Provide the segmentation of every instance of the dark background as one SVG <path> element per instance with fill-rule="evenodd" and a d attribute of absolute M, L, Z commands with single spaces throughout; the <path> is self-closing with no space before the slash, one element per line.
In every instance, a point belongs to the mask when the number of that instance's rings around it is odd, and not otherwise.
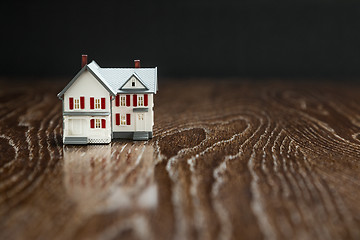
<path fill-rule="evenodd" d="M 0 72 L 2 76 L 72 77 L 79 70 L 81 54 L 86 53 L 102 67 L 133 67 L 133 59 L 141 59 L 142 68 L 158 66 L 160 77 L 336 77 L 360 77 L 360 1 L 325 1 L 320 0 L 298 1 L 271 1 L 259 0 L 245 1 L 227 0 L 221 1 L 187 0 L 173 2 L 169 1 L 126 1 L 66 2 L 62 1 L 1 3 L 1 22 L 2 38 Z"/>

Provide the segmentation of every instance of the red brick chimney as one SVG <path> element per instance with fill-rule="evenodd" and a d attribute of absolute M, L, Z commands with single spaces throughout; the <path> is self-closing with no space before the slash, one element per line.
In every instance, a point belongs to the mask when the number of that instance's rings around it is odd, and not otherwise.
<path fill-rule="evenodd" d="M 87 66 L 87 55 L 82 55 L 81 68 L 83 68 L 86 64 Z"/>
<path fill-rule="evenodd" d="M 140 68 L 140 60 L 134 60 L 135 66 L 135 68 Z"/>

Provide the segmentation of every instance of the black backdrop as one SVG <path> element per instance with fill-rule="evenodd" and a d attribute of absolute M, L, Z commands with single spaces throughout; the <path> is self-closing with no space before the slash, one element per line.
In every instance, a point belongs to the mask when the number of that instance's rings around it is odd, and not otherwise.
<path fill-rule="evenodd" d="M 98 1 L 74 2 L 55 1 L 33 2 L 35 1 L 1 3 L 1 25 L 2 35 L 0 71 L 2 76 L 72 76 L 80 69 L 80 54 L 85 53 L 103 67 L 133 67 L 133 59 L 141 59 L 142 67 L 159 66 L 159 74 L 163 77 L 336 77 L 340 76 L 355 77 L 360 76 L 360 2 L 343 0 L 275 1 L 256 0 L 242 1 L 231 0 L 215 1 L 198 0 L 168 1 L 151 1 L 143 2 L 134 1 Z"/>

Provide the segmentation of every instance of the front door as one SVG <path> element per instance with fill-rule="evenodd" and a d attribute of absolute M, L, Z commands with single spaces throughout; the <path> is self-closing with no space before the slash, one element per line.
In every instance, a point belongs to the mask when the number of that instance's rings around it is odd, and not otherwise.
<path fill-rule="evenodd" d="M 143 113 L 137 113 L 136 116 L 136 131 L 145 131 L 145 114 Z"/>

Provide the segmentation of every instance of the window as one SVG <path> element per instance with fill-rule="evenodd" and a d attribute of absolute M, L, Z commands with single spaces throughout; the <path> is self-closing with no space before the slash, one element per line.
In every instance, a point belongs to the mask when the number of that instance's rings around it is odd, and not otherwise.
<path fill-rule="evenodd" d="M 125 96 L 121 96 L 120 101 L 120 105 L 122 106 L 126 106 L 126 97 Z"/>
<path fill-rule="evenodd" d="M 95 99 L 95 109 L 100 109 L 101 105 L 100 107 L 100 99 Z"/>
<path fill-rule="evenodd" d="M 105 105 L 106 103 L 105 98 L 98 98 L 90 97 L 90 109 L 105 109 Z"/>
<path fill-rule="evenodd" d="M 79 97 L 81 98 L 76 98 L 70 97 L 69 100 L 69 109 L 83 109 L 85 108 L 85 104 L 84 101 L 85 97 L 83 96 Z"/>
<path fill-rule="evenodd" d="M 95 119 L 95 128 L 100 128 L 101 127 L 100 123 L 100 119 Z"/>
<path fill-rule="evenodd" d="M 126 106 L 126 97 L 123 95 L 118 95 L 120 94 L 116 95 L 115 104 L 117 106 Z"/>
<path fill-rule="evenodd" d="M 132 80 L 132 87 L 135 87 L 135 80 Z"/>
<path fill-rule="evenodd" d="M 138 119 L 140 120 L 144 120 L 144 114 L 138 114 Z"/>
<path fill-rule="evenodd" d="M 144 106 L 144 97 L 142 96 L 138 96 L 138 106 Z"/>
<path fill-rule="evenodd" d="M 78 99 L 74 99 L 75 106 L 74 104 L 75 108 L 76 109 L 80 109 L 80 100 Z"/>
<path fill-rule="evenodd" d="M 123 114 L 121 114 L 117 113 L 116 116 L 116 120 L 115 118 L 116 122 L 116 125 L 124 125 L 122 126 L 126 125 L 129 125 L 127 121 L 127 117 L 128 113 L 127 115 Z"/>
<path fill-rule="evenodd" d="M 91 119 L 90 122 L 90 127 L 93 128 L 97 129 L 102 128 L 106 128 L 106 120 L 104 119 Z"/>
<path fill-rule="evenodd" d="M 121 115 L 121 119 L 120 124 L 122 125 L 126 125 L 126 116 L 125 115 Z"/>

